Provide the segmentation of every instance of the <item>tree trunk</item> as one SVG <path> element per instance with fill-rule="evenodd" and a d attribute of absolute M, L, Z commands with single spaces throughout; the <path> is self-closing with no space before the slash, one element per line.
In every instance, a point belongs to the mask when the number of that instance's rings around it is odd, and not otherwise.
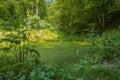
<path fill-rule="evenodd" d="M 104 29 L 105 25 L 105 17 L 104 13 L 100 7 L 98 7 L 97 10 L 98 19 L 100 28 L 103 29 Z"/>
<path fill-rule="evenodd" d="M 102 29 L 106 28 L 105 27 L 105 18 L 104 13 L 101 13 L 102 23 Z"/>
<path fill-rule="evenodd" d="M 24 11 L 23 10 L 24 14 L 24 17 L 27 17 L 27 11 L 24 1 L 22 0 L 23 9 Z"/>
<path fill-rule="evenodd" d="M 33 2 L 33 3 L 32 9 L 33 7 L 32 11 L 33 9 L 32 13 L 38 15 L 39 14 L 39 10 L 38 3 L 40 1 L 36 0 L 34 1 Z"/>
<path fill-rule="evenodd" d="M 97 8 L 97 12 L 99 24 L 101 26 L 102 25 L 102 21 L 99 8 Z"/>
<path fill-rule="evenodd" d="M 40 14 L 39 13 L 38 1 L 39 0 L 36 0 L 36 15 Z"/>

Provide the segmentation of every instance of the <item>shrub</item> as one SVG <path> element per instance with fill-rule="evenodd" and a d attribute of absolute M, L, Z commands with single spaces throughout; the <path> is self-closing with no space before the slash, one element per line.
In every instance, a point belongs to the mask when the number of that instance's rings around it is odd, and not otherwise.
<path fill-rule="evenodd" d="M 80 60 L 80 62 L 69 64 L 71 63 L 57 64 L 59 63 L 53 64 L 46 64 L 40 63 L 42 64 L 34 64 L 36 63 L 32 60 L 27 60 L 22 63 L 17 63 L 13 65 L 2 68 L 0 68 L 0 76 L 3 75 L 5 75 L 0 78 L 4 78 L 8 80 L 119 80 L 120 76 L 119 77 L 120 73 L 120 66 L 114 67 L 116 66 L 106 66 L 98 64 L 96 66 L 96 62 L 93 61 L 94 59 L 91 61 L 92 57 L 87 58 L 85 57 L 84 59 Z"/>
<path fill-rule="evenodd" d="M 120 31 L 118 30 L 111 30 L 113 31 L 108 31 L 103 34 L 103 40 L 102 41 L 104 45 L 104 54 L 103 54 L 105 59 L 109 60 L 113 59 L 118 58 L 120 57 Z"/>

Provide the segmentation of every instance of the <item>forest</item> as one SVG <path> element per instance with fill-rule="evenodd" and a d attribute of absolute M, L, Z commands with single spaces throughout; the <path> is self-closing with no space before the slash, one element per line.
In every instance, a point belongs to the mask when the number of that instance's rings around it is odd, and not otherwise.
<path fill-rule="evenodd" d="M 120 0 L 0 0 L 0 80 L 120 80 Z"/>

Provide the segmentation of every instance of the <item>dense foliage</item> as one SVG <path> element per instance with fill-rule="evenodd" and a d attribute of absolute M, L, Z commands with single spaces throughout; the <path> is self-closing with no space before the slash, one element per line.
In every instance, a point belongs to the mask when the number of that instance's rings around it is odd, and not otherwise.
<path fill-rule="evenodd" d="M 119 66 L 112 66 L 108 67 L 108 66 L 97 65 L 93 65 L 89 60 L 91 59 L 84 59 L 77 63 L 71 64 L 64 63 L 61 67 L 57 62 L 57 65 L 47 64 L 34 65 L 34 62 L 32 61 L 26 61 L 26 63 L 17 63 L 11 66 L 7 67 L 8 69 L 5 70 L 4 68 L 0 70 L 3 72 L 6 72 L 6 70 L 9 72 L 1 74 L 1 75 L 5 75 L 3 77 L 8 80 L 10 79 L 13 80 L 67 80 L 65 79 L 70 80 L 94 80 L 98 79 L 103 80 L 119 80 L 120 76 L 120 73 Z"/>
<path fill-rule="evenodd" d="M 120 9 L 119 4 L 120 6 L 120 1 L 118 0 L 101 0 L 97 1 L 93 0 L 63 0 L 65 1 L 61 0 L 57 0 L 53 3 L 52 3 L 48 9 L 49 9 L 48 14 L 48 19 L 51 23 L 53 20 L 53 22 L 58 24 L 59 26 L 58 28 L 63 31 L 64 30 L 65 32 L 72 33 L 79 33 L 83 32 L 87 30 L 87 31 L 92 28 L 95 28 L 97 30 L 103 30 L 110 27 L 110 25 L 109 24 L 115 20 L 117 21 L 119 16 L 120 16 L 119 13 Z M 119 26 L 117 25 L 115 26 L 113 27 L 115 27 Z M 54 17 L 53 15 L 54 13 Z"/>

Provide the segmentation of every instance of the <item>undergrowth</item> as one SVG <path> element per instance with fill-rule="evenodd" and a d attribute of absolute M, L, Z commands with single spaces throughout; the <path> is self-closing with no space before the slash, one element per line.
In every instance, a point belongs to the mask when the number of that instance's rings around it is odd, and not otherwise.
<path fill-rule="evenodd" d="M 119 80 L 120 78 L 120 68 L 119 64 L 118 66 L 106 66 L 98 64 L 93 64 L 92 59 L 83 59 L 79 61 L 80 62 L 70 64 L 68 63 L 63 62 L 63 64 L 55 63 L 57 64 L 47 64 L 43 63 L 39 64 L 35 64 L 35 62 L 31 60 L 28 60 L 22 63 L 18 63 L 5 67 L 1 68 L 0 70 L 1 76 L 0 74 L 1 78 L 1 79 L 4 78 L 3 80 L 5 79 L 6 80 Z"/>
<path fill-rule="evenodd" d="M 104 33 L 102 35 L 96 42 L 96 38 L 92 37 L 91 39 L 87 39 L 91 41 L 89 45 L 87 45 L 86 52 L 79 60 L 78 58 L 77 62 L 72 63 L 65 61 L 53 63 L 44 63 L 39 61 L 39 62 L 35 59 L 30 57 L 34 56 L 35 57 L 34 55 L 26 56 L 23 57 L 26 58 L 22 61 L 21 61 L 10 63 L 9 64 L 4 62 L 4 61 L 0 63 L 3 63 L 0 68 L 0 80 L 120 80 L 120 67 L 119 63 L 120 55 L 120 33 L 118 29 L 118 31 L 112 30 L 111 32 L 107 31 Z M 37 51 L 36 50 L 31 48 L 30 45 L 26 45 L 26 47 L 22 46 L 20 48 L 18 47 L 13 47 L 16 52 L 21 50 L 25 54 L 29 53 L 33 50 L 34 50 L 36 55 Z M 11 58 L 11 60 L 10 62 L 15 59 L 9 56 L 7 56 Z M 6 55 L 3 57 L 7 57 Z M 17 49 L 18 48 L 18 50 L 15 50 L 15 49 Z M 3 52 L 6 51 L 5 49 Z M 8 52 L 5 53 L 9 53 L 9 50 Z M 103 46 L 98 46 L 101 45 Z M 16 40 L 15 38 L 14 40 Z M 77 56 L 79 56 L 78 54 Z M 77 51 L 78 53 L 78 50 Z M 110 63 L 111 62 L 113 63 Z"/>

